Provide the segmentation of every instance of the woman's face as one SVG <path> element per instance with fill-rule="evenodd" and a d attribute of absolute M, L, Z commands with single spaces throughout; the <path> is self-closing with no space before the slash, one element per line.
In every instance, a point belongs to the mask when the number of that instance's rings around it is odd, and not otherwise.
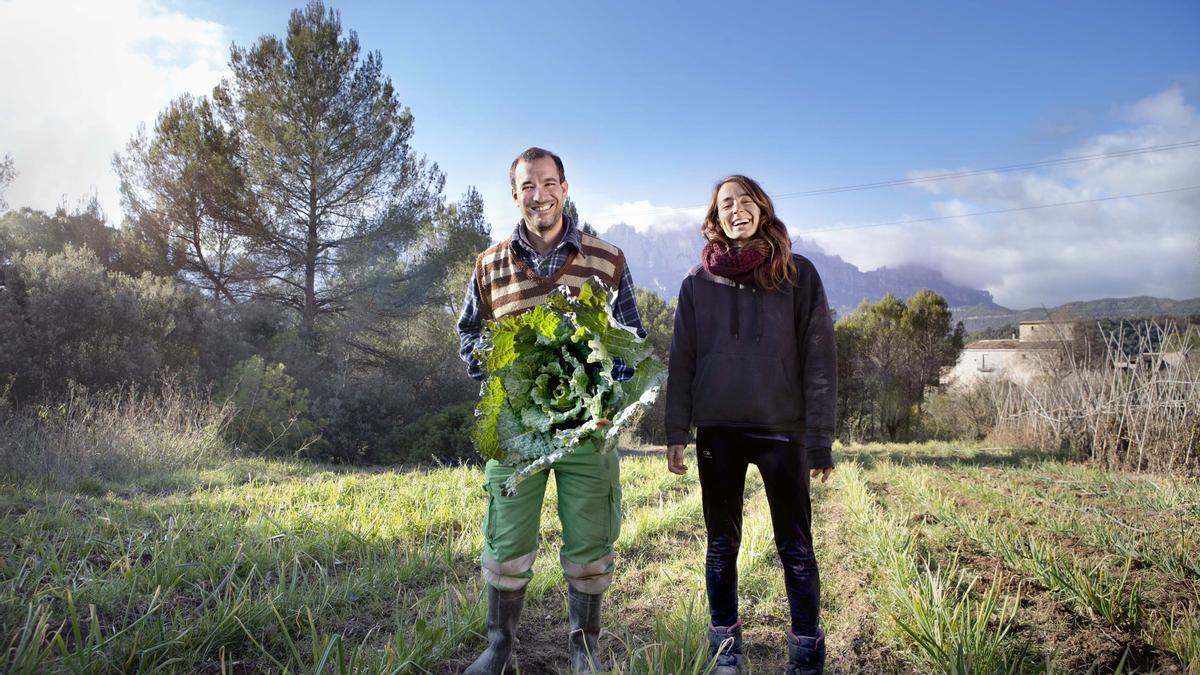
<path fill-rule="evenodd" d="M 731 181 L 723 184 L 719 189 L 717 195 L 717 204 L 719 223 L 724 234 L 731 240 L 748 240 L 756 233 L 759 225 L 760 209 L 743 186 L 736 182 Z"/>

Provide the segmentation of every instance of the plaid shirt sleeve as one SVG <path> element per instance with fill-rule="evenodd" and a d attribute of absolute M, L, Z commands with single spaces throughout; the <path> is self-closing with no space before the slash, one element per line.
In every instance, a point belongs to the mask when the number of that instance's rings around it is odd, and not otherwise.
<path fill-rule="evenodd" d="M 637 305 L 633 282 L 628 266 L 625 265 L 621 279 L 614 308 L 615 318 L 624 325 L 635 329 L 639 337 L 644 339 L 647 335 L 642 325 Z M 634 369 L 625 365 L 623 361 L 617 359 L 614 365 L 613 374 L 618 381 L 625 381 L 631 379 L 634 373 Z"/>
<path fill-rule="evenodd" d="M 473 352 L 482 332 L 481 298 L 474 273 L 470 278 L 457 326 L 460 348 L 460 357 L 466 363 L 468 375 L 474 379 L 481 381 L 486 378 L 479 363 L 474 357 Z"/>

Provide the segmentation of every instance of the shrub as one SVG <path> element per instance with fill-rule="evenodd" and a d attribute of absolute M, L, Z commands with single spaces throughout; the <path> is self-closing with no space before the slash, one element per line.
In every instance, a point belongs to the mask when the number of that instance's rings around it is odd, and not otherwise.
<path fill-rule="evenodd" d="M 329 461 L 348 463 L 378 463 L 384 461 L 383 450 L 391 445 L 389 439 L 412 413 L 412 400 L 402 392 L 402 385 L 378 378 L 349 383 L 345 386 L 322 393 L 313 402 L 314 413 L 323 421 L 323 435 L 325 442 L 319 455 Z"/>
<path fill-rule="evenodd" d="M 6 272 L 6 285 L 0 293 L 0 377 L 10 380 L 15 401 L 51 400 L 64 394 L 73 383 L 94 390 L 131 385 L 156 387 L 162 370 L 189 375 L 196 369 L 198 354 L 196 345 L 205 329 L 208 313 L 199 297 L 168 279 L 146 275 L 135 278 L 106 270 L 91 250 L 68 247 L 60 254 L 34 253 L 18 256 Z"/>
<path fill-rule="evenodd" d="M 385 461 L 407 464 L 425 463 L 432 461 L 443 464 L 480 463 L 482 459 L 471 440 L 471 430 L 474 423 L 474 402 L 468 401 L 425 415 L 394 433 L 388 448 L 379 458 Z"/>
<path fill-rule="evenodd" d="M 354 316 L 332 326 L 327 336 L 331 350 L 325 370 L 308 378 L 296 369 L 290 372 L 312 390 L 314 416 L 323 420 L 324 457 L 332 461 L 359 463 L 386 463 L 409 460 L 397 457 L 398 449 L 410 443 L 404 429 L 426 416 L 435 414 L 478 396 L 479 383 L 468 377 L 460 357 L 454 331 L 455 317 L 441 308 L 431 308 L 403 317 Z M 416 458 L 428 462 L 430 452 Z"/>
<path fill-rule="evenodd" d="M 268 364 L 257 354 L 236 365 L 226 376 L 220 388 L 221 398 L 232 405 L 235 412 L 226 434 L 230 442 L 241 448 L 264 454 L 316 454 L 322 446 L 318 425 L 310 418 L 310 408 L 307 390 L 299 387 L 293 378 L 288 375 L 283 364 Z"/>
<path fill-rule="evenodd" d="M 665 384 L 660 387 L 658 396 L 654 402 L 642 410 L 640 419 L 638 419 L 635 432 L 636 439 L 646 444 L 662 446 L 666 444 L 665 416 L 666 398 L 666 388 Z"/>
<path fill-rule="evenodd" d="M 951 388 L 934 394 L 928 397 L 921 411 L 918 430 L 925 436 L 940 440 L 982 440 L 995 427 L 997 416 L 994 393 L 998 384 L 985 381 L 978 381 L 969 385 Z"/>

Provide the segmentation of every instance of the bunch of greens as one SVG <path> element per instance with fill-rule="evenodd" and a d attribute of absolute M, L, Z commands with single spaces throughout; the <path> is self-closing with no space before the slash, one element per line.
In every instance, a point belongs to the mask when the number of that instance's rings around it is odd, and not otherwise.
<path fill-rule="evenodd" d="M 487 322 L 475 353 L 487 375 L 476 411 L 475 443 L 485 457 L 517 465 L 517 469 L 505 485 L 506 493 L 515 493 L 518 482 L 591 442 L 600 453 L 612 450 L 622 429 L 637 409 L 654 401 L 664 367 L 652 356 L 649 344 L 632 329 L 621 324 L 614 317 L 615 290 L 595 277 L 585 282 L 576 297 L 566 285 L 551 293 L 546 302 L 524 313 Z M 635 370 L 631 379 L 618 383 L 612 372 L 616 358 Z M 602 427 L 601 420 L 612 422 Z"/>

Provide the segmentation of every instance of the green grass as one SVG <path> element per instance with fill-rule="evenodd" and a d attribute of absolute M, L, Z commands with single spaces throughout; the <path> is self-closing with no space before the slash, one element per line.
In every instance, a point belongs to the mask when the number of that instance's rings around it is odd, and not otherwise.
<path fill-rule="evenodd" d="M 1002 489 L 961 479 L 981 472 L 977 470 L 935 474 L 926 469 L 914 469 L 925 487 L 923 500 L 912 489 L 906 493 L 924 505 L 937 520 L 956 529 L 962 536 L 1014 570 L 1027 574 L 1040 586 L 1059 595 L 1085 615 L 1104 626 L 1121 629 L 1178 656 L 1181 663 L 1190 663 L 1189 641 L 1165 637 L 1179 635 L 1172 625 L 1164 632 L 1163 617 L 1150 611 L 1154 604 L 1143 591 L 1149 584 L 1165 590 L 1187 579 L 1188 571 L 1176 562 L 1177 549 L 1162 550 L 1153 536 L 1171 528 L 1150 529 L 1117 524 L 1108 513 L 1080 508 L 1073 492 L 1061 487 Z M 1157 609 L 1174 615 L 1191 616 L 1177 609 L 1168 591 Z M 1150 481 L 1123 481 L 1127 487 L 1159 492 L 1159 487 Z M 975 516 L 962 506 L 968 499 L 987 510 Z M 1147 569 L 1134 573 L 1135 559 Z M 1163 514 L 1148 512 L 1147 521 L 1155 520 Z M 1191 625 L 1181 620 L 1180 625 L 1186 628 Z"/>
<path fill-rule="evenodd" d="M 0 626 L 6 650 L 0 668 L 9 672 L 169 672 L 440 673 L 461 670 L 483 644 L 482 584 L 477 574 L 485 500 L 480 469 L 463 466 L 414 472 L 336 467 L 295 461 L 240 458 L 119 476 L 54 481 L 8 477 L 0 486 Z M 1200 599 L 1179 589 L 1195 588 L 1195 527 L 1178 525 L 1195 507 L 1195 485 L 1156 477 L 1106 474 L 1023 451 L 929 444 L 839 448 L 839 467 L 829 484 L 814 486 L 814 533 L 825 593 L 822 600 L 831 658 L 842 671 L 873 672 L 897 668 L 953 673 L 1070 670 L 1094 656 L 1107 673 L 1123 655 L 1105 635 L 1123 632 L 1144 644 L 1133 668 L 1182 672 L 1200 660 Z M 712 668 L 706 653 L 707 608 L 703 596 L 704 527 L 693 457 L 689 476 L 670 475 L 660 455 L 622 459 L 625 519 L 618 545 L 618 571 L 606 604 L 604 648 L 620 673 L 703 673 Z M 787 604 L 761 480 L 750 471 L 740 567 L 747 651 L 757 673 L 783 669 Z M 564 669 L 565 589 L 556 554 L 561 537 L 552 482 L 542 514 L 542 539 L 519 649 L 526 673 Z M 1096 655 L 1036 649 L 1044 638 L 1066 639 L 1037 608 L 1064 604 L 1086 621 L 1069 630 L 1095 632 Z M 1119 504 L 1119 513 L 1101 512 L 1106 504 Z"/>
<path fill-rule="evenodd" d="M 919 533 L 909 529 L 895 513 L 889 513 L 880 507 L 859 466 L 848 462 L 840 470 L 843 491 L 865 563 L 875 569 L 873 591 L 892 618 L 892 639 L 910 654 L 914 668 L 946 673 L 1007 672 L 1021 667 L 1026 650 L 1007 639 L 1018 602 L 1003 597 L 997 584 L 982 593 L 975 593 L 976 579 L 960 568 L 954 559 L 942 560 L 921 544 Z"/>

